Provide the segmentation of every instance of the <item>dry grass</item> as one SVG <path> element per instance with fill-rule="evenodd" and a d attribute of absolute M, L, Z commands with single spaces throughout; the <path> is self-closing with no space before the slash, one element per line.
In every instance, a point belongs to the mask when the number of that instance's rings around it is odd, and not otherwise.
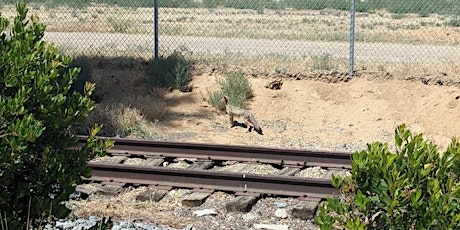
<path fill-rule="evenodd" d="M 152 93 L 146 95 L 131 95 L 124 98 L 124 103 L 129 105 L 138 110 L 139 113 L 147 120 L 153 122 L 160 120 L 167 111 L 166 103 L 163 101 L 162 97 L 158 95 L 162 91 L 166 91 L 163 89 L 157 89 L 149 91 Z"/>
<path fill-rule="evenodd" d="M 147 95 L 143 97 L 139 96 L 132 96 L 128 97 L 121 103 L 104 103 L 96 105 L 95 109 L 88 118 L 85 123 L 75 129 L 76 132 L 80 134 L 87 134 L 89 129 L 94 123 L 103 124 L 104 126 L 99 135 L 106 136 L 114 136 L 129 137 L 149 139 L 154 139 L 158 138 L 154 128 L 154 123 L 164 115 L 166 111 L 166 103 L 159 98 L 151 95 Z"/>

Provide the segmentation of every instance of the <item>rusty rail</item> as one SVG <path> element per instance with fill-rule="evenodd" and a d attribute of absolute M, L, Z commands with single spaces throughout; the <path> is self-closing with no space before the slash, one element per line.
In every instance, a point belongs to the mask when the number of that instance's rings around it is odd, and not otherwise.
<path fill-rule="evenodd" d="M 90 162 L 89 165 L 92 169 L 92 177 L 84 180 L 97 181 L 107 181 L 125 183 L 174 187 L 181 188 L 204 189 L 220 191 L 226 191 L 238 193 L 248 193 L 267 194 L 297 197 L 320 198 L 338 194 L 338 190 L 331 185 L 330 180 L 325 179 L 307 178 L 288 176 L 247 174 L 243 173 L 213 171 L 211 170 L 197 170 L 157 167 L 149 167 L 133 165 L 116 164 L 99 162 Z"/>
<path fill-rule="evenodd" d="M 319 151 L 284 149 L 227 145 L 169 142 L 140 140 L 121 138 L 116 138 L 114 147 L 109 150 L 109 155 L 138 155 L 148 157 L 176 157 L 191 158 L 211 160 L 230 160 L 246 162 L 251 162 L 295 166 L 318 166 L 328 168 L 351 169 L 351 153 L 327 151 Z M 85 143 L 86 137 L 84 136 L 79 136 L 80 143 Z M 101 139 L 106 139 L 106 137 L 101 137 Z"/>

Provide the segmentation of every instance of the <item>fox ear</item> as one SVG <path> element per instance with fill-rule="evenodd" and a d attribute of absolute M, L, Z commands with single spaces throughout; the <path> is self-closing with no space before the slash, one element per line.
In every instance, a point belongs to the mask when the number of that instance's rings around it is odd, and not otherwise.
<path fill-rule="evenodd" d="M 225 101 L 226 102 L 228 102 L 228 97 L 224 95 L 223 98 Z"/>

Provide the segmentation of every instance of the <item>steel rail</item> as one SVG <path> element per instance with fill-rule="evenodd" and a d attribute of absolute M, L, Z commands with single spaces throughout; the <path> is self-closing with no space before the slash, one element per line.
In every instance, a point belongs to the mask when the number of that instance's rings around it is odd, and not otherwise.
<path fill-rule="evenodd" d="M 252 162 L 273 164 L 295 166 L 318 166 L 328 168 L 351 169 L 351 153 L 342 152 L 283 149 L 261 147 L 229 145 L 204 144 L 198 143 L 169 142 L 140 140 L 121 138 L 115 138 L 115 144 L 108 152 L 113 155 L 139 155 L 147 157 L 176 157 L 191 158 L 211 160 L 222 160 L 226 161 L 230 160 L 248 162 Z M 86 142 L 86 136 L 79 136 L 80 143 Z M 101 137 L 101 139 L 107 139 L 107 137 Z"/>
<path fill-rule="evenodd" d="M 297 197 L 324 198 L 338 194 L 338 190 L 331 185 L 330 180 L 313 178 L 306 178 L 290 176 L 266 175 L 249 174 L 232 172 L 226 172 L 206 170 L 196 170 L 160 167 L 149 167 L 134 165 L 115 164 L 102 162 L 90 162 L 89 165 L 92 169 L 92 177 L 84 180 L 97 181 L 105 181 L 147 185 L 166 186 L 181 188 L 204 189 L 240 193 L 254 194 L 252 193 Z"/>

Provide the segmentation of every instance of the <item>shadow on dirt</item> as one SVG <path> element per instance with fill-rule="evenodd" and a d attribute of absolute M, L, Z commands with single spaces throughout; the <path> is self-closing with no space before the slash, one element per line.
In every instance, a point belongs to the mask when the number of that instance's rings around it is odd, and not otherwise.
<path fill-rule="evenodd" d="M 153 123 L 159 120 L 165 121 L 165 125 L 169 125 L 174 128 L 174 122 L 168 122 L 172 119 L 179 118 L 177 113 L 173 114 L 168 112 L 171 108 L 183 106 L 185 104 L 190 104 L 197 103 L 188 91 L 184 93 L 174 89 L 175 93 L 171 94 L 173 88 L 159 88 L 152 86 L 152 78 L 148 76 L 153 72 L 148 70 L 150 69 L 154 59 L 146 60 L 141 58 L 123 57 L 91 57 L 81 56 L 75 57 L 69 67 L 77 67 L 81 68 L 80 73 L 78 78 L 72 86 L 72 91 L 83 93 L 85 81 L 96 82 L 96 89 L 91 98 L 96 102 L 95 109 L 85 123 L 74 129 L 77 134 L 88 134 L 89 129 L 94 123 L 103 124 L 104 128 L 99 134 L 105 136 L 114 136 L 119 135 L 121 129 L 120 124 L 121 116 L 126 116 L 127 107 L 138 112 L 138 116 L 143 116 L 147 122 Z M 179 114 L 179 115 L 189 117 L 207 117 L 206 113 L 186 114 Z M 132 114 L 125 119 L 136 119 L 135 114 Z M 161 72 L 156 72 L 159 79 L 164 80 L 164 76 L 160 76 Z"/>

